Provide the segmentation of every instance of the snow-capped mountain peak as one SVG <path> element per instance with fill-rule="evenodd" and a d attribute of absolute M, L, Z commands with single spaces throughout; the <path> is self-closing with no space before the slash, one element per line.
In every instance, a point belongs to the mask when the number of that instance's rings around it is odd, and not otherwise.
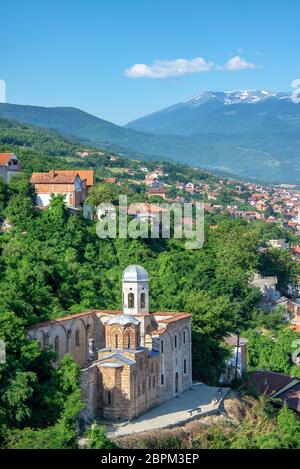
<path fill-rule="evenodd" d="M 243 90 L 241 91 L 233 91 L 224 93 L 224 104 L 228 105 L 235 104 L 246 103 L 250 104 L 257 103 L 276 96 L 278 94 L 263 90 L 261 91 L 255 90 Z"/>
<path fill-rule="evenodd" d="M 235 91 L 215 92 L 203 92 L 186 100 L 181 104 L 195 106 L 199 106 L 204 103 L 210 101 L 215 100 L 220 101 L 227 106 L 237 104 L 256 104 L 267 100 L 271 98 L 280 99 L 290 99 L 290 95 L 287 93 L 279 93 L 263 90 L 233 90 Z"/>

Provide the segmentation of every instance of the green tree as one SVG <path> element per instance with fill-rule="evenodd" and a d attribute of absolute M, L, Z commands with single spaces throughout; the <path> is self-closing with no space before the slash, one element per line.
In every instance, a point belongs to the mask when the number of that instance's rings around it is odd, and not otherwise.
<path fill-rule="evenodd" d="M 91 428 L 87 430 L 86 435 L 85 435 L 87 439 L 86 446 L 87 449 L 112 449 L 117 448 L 117 445 L 111 440 L 107 437 L 106 431 L 105 427 L 97 425 L 95 422 L 91 427 Z"/>
<path fill-rule="evenodd" d="M 8 199 L 7 186 L 4 182 L 1 176 L 0 178 L 0 219 L 2 218 L 4 214 L 4 210 L 6 206 L 7 200 Z"/>

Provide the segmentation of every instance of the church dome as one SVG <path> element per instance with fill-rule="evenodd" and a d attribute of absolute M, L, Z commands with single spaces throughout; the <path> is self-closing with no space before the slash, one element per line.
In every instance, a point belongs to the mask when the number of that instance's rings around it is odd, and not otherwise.
<path fill-rule="evenodd" d="M 141 323 L 134 317 L 129 315 L 124 314 L 120 314 L 109 319 L 106 323 L 106 324 L 111 325 L 115 324 L 122 325 L 132 324 L 137 326 L 138 325 Z"/>
<path fill-rule="evenodd" d="M 130 265 L 123 271 L 122 280 L 124 282 L 148 282 L 149 280 L 147 271 L 142 267 L 138 265 Z"/>

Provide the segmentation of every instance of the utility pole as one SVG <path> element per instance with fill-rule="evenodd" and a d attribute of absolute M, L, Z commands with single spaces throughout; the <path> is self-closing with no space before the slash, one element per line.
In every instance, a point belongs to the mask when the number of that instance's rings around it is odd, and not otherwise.
<path fill-rule="evenodd" d="M 235 372 L 235 381 L 237 381 L 238 362 L 239 351 L 240 339 L 240 331 L 238 330 L 236 331 L 237 339 L 237 346 L 236 355 Z"/>

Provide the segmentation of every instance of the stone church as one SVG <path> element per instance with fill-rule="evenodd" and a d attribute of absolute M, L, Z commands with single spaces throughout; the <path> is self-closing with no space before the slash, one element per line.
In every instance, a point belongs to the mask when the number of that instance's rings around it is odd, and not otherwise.
<path fill-rule="evenodd" d="M 111 421 L 130 420 L 165 401 L 190 388 L 192 384 L 191 329 L 191 314 L 184 313 L 164 312 L 149 313 L 149 279 L 146 270 L 138 265 L 131 265 L 124 270 L 122 278 L 123 311 L 101 310 L 91 310 L 38 324 L 31 326 L 28 331 L 30 337 L 40 341 L 41 347 L 51 345 L 60 358 L 66 353 L 70 353 L 81 368 L 81 380 L 82 398 L 86 404 L 85 419 L 90 421 L 96 418 L 103 418 Z"/>

